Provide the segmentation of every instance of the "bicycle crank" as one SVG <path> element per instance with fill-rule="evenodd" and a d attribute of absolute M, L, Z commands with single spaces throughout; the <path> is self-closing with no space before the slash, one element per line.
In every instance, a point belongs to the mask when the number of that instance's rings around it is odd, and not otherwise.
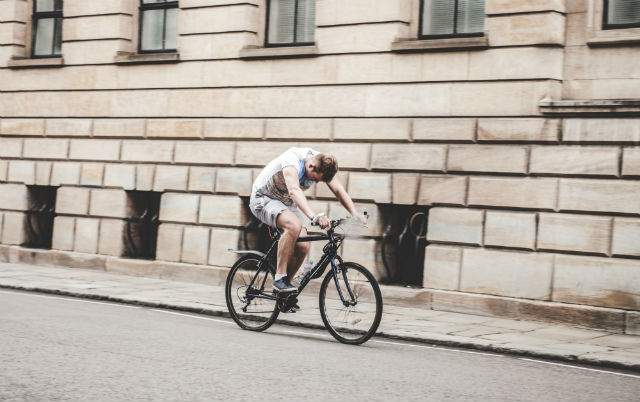
<path fill-rule="evenodd" d="M 298 300 L 297 297 L 299 293 L 297 292 L 293 292 L 284 295 L 280 294 L 278 295 L 277 302 L 278 309 L 282 312 L 288 312 L 293 306 L 297 304 Z"/>

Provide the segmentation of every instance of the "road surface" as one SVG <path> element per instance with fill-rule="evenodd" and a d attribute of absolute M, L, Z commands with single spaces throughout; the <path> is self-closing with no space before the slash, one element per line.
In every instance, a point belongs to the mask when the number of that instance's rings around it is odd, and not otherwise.
<path fill-rule="evenodd" d="M 640 374 L 466 350 L 462 350 L 374 338 L 362 346 L 349 346 L 338 343 L 325 331 L 275 325 L 264 333 L 242 331 L 230 319 L 35 293 L 0 290 L 0 401 L 233 401 L 498 401 L 640 401 Z"/>

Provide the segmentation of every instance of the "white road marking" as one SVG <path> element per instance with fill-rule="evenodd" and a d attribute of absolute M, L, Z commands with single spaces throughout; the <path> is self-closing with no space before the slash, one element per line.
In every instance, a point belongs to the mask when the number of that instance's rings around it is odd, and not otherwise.
<path fill-rule="evenodd" d="M 620 373 L 604 370 L 576 366 L 568 364 L 557 363 L 540 360 L 533 359 L 527 358 L 518 358 L 521 360 L 559 366 L 588 371 L 590 371 L 602 373 L 629 377 L 636 378 L 640 379 L 640 375 L 634 375 L 630 374 Z"/>
<path fill-rule="evenodd" d="M 236 324 L 233 322 L 203 316 L 199 316 L 191 314 L 181 313 L 153 308 L 155 309 L 151 309 L 151 310 L 168 314 L 177 315 L 193 318 L 217 322 L 227 324 Z"/>
<path fill-rule="evenodd" d="M 409 347 L 430 349 L 443 350 L 459 353 L 472 354 L 482 355 L 494 357 L 506 357 L 503 355 L 499 355 L 499 354 L 471 351 L 455 349 L 451 349 L 446 347 L 435 346 L 421 345 L 409 344 L 405 344 L 397 342 L 384 341 L 376 340 L 372 340 L 372 342 L 387 344 L 394 345 Z"/>
<path fill-rule="evenodd" d="M 78 298 L 74 296 L 66 295 L 47 295 L 31 293 L 22 293 L 25 291 L 8 291 L 0 290 L 1 293 L 30 296 L 60 300 L 74 302 L 97 304 L 112 306 L 127 308 L 142 308 L 142 306 L 138 306 L 125 304 L 117 302 L 109 302 L 95 301 Z"/>

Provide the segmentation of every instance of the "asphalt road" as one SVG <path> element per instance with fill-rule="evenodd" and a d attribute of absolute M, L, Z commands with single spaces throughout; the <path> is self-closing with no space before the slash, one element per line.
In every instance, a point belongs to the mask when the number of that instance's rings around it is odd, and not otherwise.
<path fill-rule="evenodd" d="M 327 332 L 275 325 L 263 334 L 240 330 L 231 320 L 177 312 L 15 291 L 0 290 L 0 401 L 280 401 L 523 401 L 640 401 L 640 375 L 598 368 L 594 368 L 374 338 L 361 347 L 338 344 Z"/>

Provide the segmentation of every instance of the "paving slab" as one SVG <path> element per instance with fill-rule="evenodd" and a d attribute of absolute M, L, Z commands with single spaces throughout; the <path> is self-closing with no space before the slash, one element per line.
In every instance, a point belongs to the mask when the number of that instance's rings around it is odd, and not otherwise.
<path fill-rule="evenodd" d="M 542 339 L 569 340 L 579 340 L 596 338 L 609 334 L 604 331 L 584 329 L 559 326 L 551 326 L 533 330 L 527 333 L 528 335 L 537 337 Z"/>
<path fill-rule="evenodd" d="M 537 346 L 558 343 L 557 339 L 552 339 L 536 336 L 526 334 L 528 333 L 511 332 L 506 333 L 501 333 L 489 335 L 484 335 L 480 336 L 480 338 L 493 341 L 499 341 L 504 343 L 515 344 L 523 344 L 533 346 Z"/>
<path fill-rule="evenodd" d="M 450 333 L 453 335 L 469 337 L 475 337 L 500 333 L 504 332 L 504 329 L 494 327 L 490 327 L 481 325 L 474 325 L 463 330 Z"/>
<path fill-rule="evenodd" d="M 488 321 L 483 322 L 483 325 L 500 328 L 507 329 L 511 329 L 516 331 L 525 332 L 541 328 L 549 325 L 545 323 L 517 320 L 497 318 L 492 318 Z"/>
<path fill-rule="evenodd" d="M 399 305 L 385 305 L 382 321 L 377 334 L 383 337 L 465 348 L 613 367 L 640 371 L 640 336 L 615 334 L 605 331 L 580 328 L 573 326 L 431 310 L 420 306 L 410 307 L 406 299 Z M 22 264 L 0 263 L 0 287 L 60 294 L 72 296 L 120 302 L 221 316 L 228 316 L 223 287 L 153 278 L 136 277 L 108 272 L 75 268 L 49 267 Z M 318 308 L 317 293 L 313 291 L 302 295 L 299 302 L 303 310 L 295 314 L 280 314 L 279 323 L 319 328 L 323 327 Z"/>
<path fill-rule="evenodd" d="M 626 348 L 633 349 L 638 347 L 640 340 L 638 336 L 633 336 L 613 334 L 614 335 L 607 335 L 600 337 L 592 339 L 585 340 L 581 342 L 583 342 L 595 345 L 607 346 L 608 347 L 625 349 Z"/>
<path fill-rule="evenodd" d="M 612 350 L 611 348 L 602 346 L 586 344 L 578 343 L 561 343 L 557 344 L 551 344 L 543 346 L 549 349 L 556 349 L 561 350 L 565 352 L 569 351 L 573 352 L 578 355 L 590 353 L 607 352 Z"/>

